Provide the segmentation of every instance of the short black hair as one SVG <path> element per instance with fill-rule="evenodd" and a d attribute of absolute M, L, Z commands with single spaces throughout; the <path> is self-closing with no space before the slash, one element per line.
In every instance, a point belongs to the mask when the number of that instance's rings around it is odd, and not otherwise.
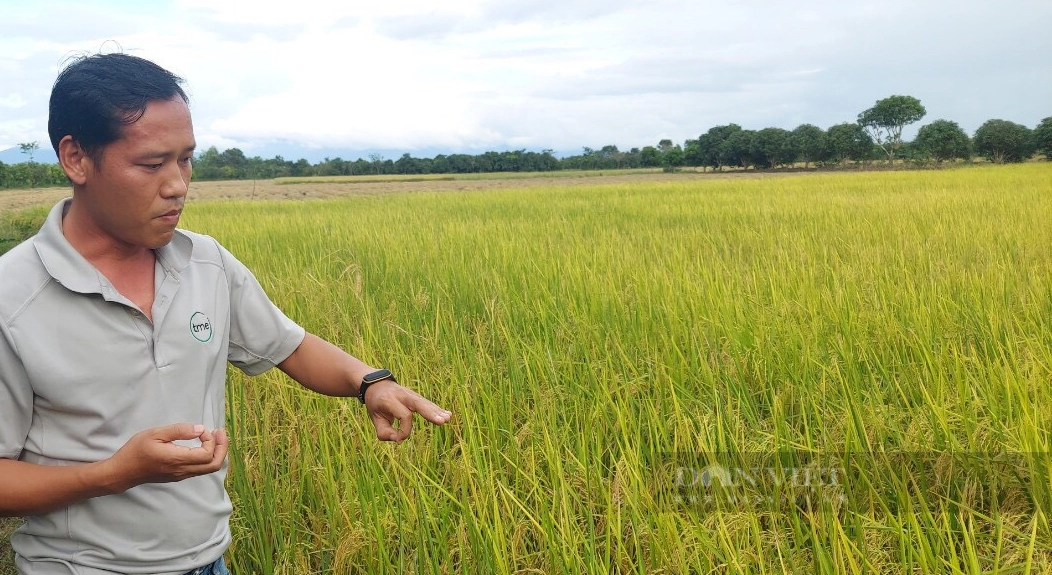
<path fill-rule="evenodd" d="M 121 138 L 123 127 L 136 121 L 143 115 L 150 101 L 171 99 L 178 96 L 189 105 L 189 99 L 181 86 L 183 79 L 149 60 L 121 53 L 108 53 L 78 57 L 59 73 L 50 96 L 48 130 L 53 148 L 59 153 L 59 142 L 68 134 L 80 145 L 97 166 L 101 163 L 102 151 L 107 145 Z"/>

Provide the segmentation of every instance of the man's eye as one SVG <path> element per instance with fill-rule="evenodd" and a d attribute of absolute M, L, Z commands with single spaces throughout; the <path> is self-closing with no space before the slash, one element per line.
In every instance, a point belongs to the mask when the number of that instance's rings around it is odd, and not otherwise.
<path fill-rule="evenodd" d="M 161 168 L 163 164 L 159 163 L 155 163 L 157 164 L 143 164 L 143 167 L 153 170 L 157 170 Z"/>

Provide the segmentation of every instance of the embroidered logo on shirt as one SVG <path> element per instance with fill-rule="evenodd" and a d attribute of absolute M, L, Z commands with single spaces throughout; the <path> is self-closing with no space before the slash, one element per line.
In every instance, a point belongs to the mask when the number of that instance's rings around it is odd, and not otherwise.
<path fill-rule="evenodd" d="M 192 336 L 197 340 L 202 343 L 210 341 L 213 335 L 213 330 L 210 319 L 203 312 L 195 312 L 190 319 L 190 331 Z"/>

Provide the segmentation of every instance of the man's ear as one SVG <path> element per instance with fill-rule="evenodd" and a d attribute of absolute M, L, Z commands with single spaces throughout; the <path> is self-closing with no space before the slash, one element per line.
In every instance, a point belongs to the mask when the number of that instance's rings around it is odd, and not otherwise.
<path fill-rule="evenodd" d="M 63 170 L 74 185 L 85 185 L 90 170 L 94 169 L 93 161 L 84 150 L 80 144 L 69 135 L 66 135 L 60 140 L 58 148 L 58 160 Z"/>

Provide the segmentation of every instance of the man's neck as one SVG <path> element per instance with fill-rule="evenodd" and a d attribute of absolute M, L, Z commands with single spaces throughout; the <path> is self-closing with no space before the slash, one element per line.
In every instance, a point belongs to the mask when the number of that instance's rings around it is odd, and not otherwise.
<path fill-rule="evenodd" d="M 154 281 L 156 258 L 154 250 L 140 246 L 133 246 L 119 241 L 91 224 L 91 220 L 77 210 L 75 203 L 68 207 L 62 222 L 62 232 L 73 248 L 104 276 L 115 289 L 138 307 L 143 314 L 152 319 L 152 307 L 155 288 Z"/>
<path fill-rule="evenodd" d="M 90 217 L 75 200 L 67 204 L 62 221 L 62 233 L 74 249 L 97 268 L 115 266 L 142 264 L 146 259 L 153 263 L 154 251 L 148 248 L 125 243 L 106 233 L 93 223 Z"/>

